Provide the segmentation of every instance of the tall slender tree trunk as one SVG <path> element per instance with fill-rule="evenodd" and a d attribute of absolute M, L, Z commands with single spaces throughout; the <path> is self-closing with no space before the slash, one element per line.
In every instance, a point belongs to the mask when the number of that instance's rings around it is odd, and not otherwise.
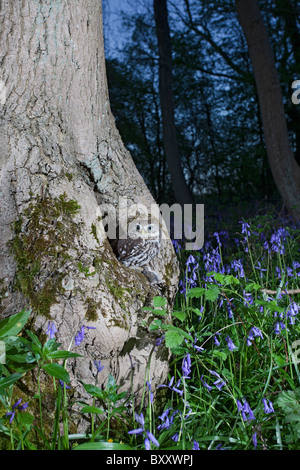
<path fill-rule="evenodd" d="M 176 130 L 174 114 L 174 103 L 172 83 L 172 49 L 168 19 L 167 0 L 154 0 L 154 9 L 159 55 L 159 86 L 162 117 L 163 133 L 163 138 L 165 153 L 173 186 L 175 199 L 180 205 L 191 204 L 193 200 L 192 194 L 185 179 L 181 163 Z"/>
<path fill-rule="evenodd" d="M 280 83 L 275 65 L 275 61 L 265 26 L 256 0 L 236 0 L 236 8 L 238 15 L 248 46 L 257 87 L 265 139 L 269 162 L 276 185 L 287 208 L 296 218 L 300 219 L 300 168 L 295 159 L 290 146 Z"/>
<path fill-rule="evenodd" d="M 101 360 L 105 367 L 101 373 L 103 382 L 111 372 L 126 391 L 130 389 L 130 377 L 133 372 L 133 392 L 140 393 L 143 387 L 147 363 L 155 340 L 143 324 L 145 313 L 140 308 L 150 303 L 157 291 L 141 273 L 126 267 L 117 261 L 105 236 L 98 204 L 108 203 L 117 209 L 121 197 L 126 197 L 127 207 L 134 203 L 140 203 L 147 207 L 155 203 L 120 138 L 110 110 L 106 79 L 101 4 L 98 0 L 66 0 L 62 2 L 28 0 L 24 2 L 4 0 L 0 2 L 0 77 L 2 88 L 0 107 L 0 231 L 0 315 L 4 317 L 16 313 L 24 307 L 32 308 L 32 330 L 45 332 L 49 321 L 54 322 L 58 330 L 57 339 L 66 348 L 82 326 L 92 326 L 78 350 L 84 356 L 70 364 L 76 395 L 82 398 L 77 379 L 92 382 L 91 368 L 94 360 Z M 154 261 L 155 269 L 165 282 L 161 293 L 167 297 L 170 306 L 177 286 L 177 265 L 170 240 L 165 240 L 159 257 Z M 166 377 L 168 366 L 168 355 L 154 350 L 149 367 L 149 380 L 160 383 Z"/>

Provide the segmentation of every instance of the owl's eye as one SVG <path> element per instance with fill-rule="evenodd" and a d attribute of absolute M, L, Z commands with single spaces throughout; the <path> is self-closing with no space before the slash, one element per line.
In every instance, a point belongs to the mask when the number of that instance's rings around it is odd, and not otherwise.
<path fill-rule="evenodd" d="M 152 226 L 150 225 L 148 225 L 148 231 L 151 231 L 152 230 Z"/>
<path fill-rule="evenodd" d="M 136 226 L 136 230 L 139 231 L 140 231 L 141 227 L 140 224 L 137 224 Z"/>

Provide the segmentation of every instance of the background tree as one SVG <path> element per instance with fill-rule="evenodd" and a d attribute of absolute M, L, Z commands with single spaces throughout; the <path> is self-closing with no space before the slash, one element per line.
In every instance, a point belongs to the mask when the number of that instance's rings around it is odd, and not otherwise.
<path fill-rule="evenodd" d="M 295 217 L 300 218 L 300 168 L 295 159 L 290 146 L 280 83 L 277 72 L 273 55 L 261 14 L 256 0 L 247 1 L 243 0 L 236 0 L 236 6 L 240 22 L 246 38 L 252 63 L 258 94 L 266 144 L 270 166 L 277 186 L 284 202 L 289 210 Z"/>
<path fill-rule="evenodd" d="M 280 195 L 273 178 L 267 154 L 257 90 L 247 44 L 239 23 L 235 6 L 231 1 L 223 0 L 217 4 L 204 1 L 185 0 L 180 2 L 169 2 L 169 21 L 172 46 L 173 88 L 176 129 L 182 164 L 187 182 L 197 200 L 205 203 L 205 214 L 212 218 L 221 211 L 223 223 L 227 223 L 235 211 L 237 219 L 269 203 L 280 204 Z M 299 108 L 291 102 L 291 84 L 298 76 L 295 48 L 292 44 L 293 30 L 299 31 L 299 23 L 297 14 L 293 14 L 294 22 L 287 21 L 282 17 L 290 11 L 281 2 L 260 0 L 260 4 L 266 26 L 274 52 L 276 65 L 280 78 L 291 146 L 297 159 L 297 127 Z M 129 68 L 142 83 L 151 80 L 154 101 L 159 101 L 159 88 L 158 84 L 159 62 L 156 47 L 155 23 L 151 1 L 139 5 L 139 12 L 125 18 L 126 39 L 124 46 L 113 59 L 119 64 L 118 69 L 122 74 Z M 146 97 L 147 118 L 156 130 L 160 128 L 159 148 L 151 137 L 153 155 L 149 159 L 149 166 L 158 165 L 162 131 L 161 115 Z M 138 108 L 135 94 L 127 94 L 133 98 L 132 115 L 120 113 L 116 118 L 119 129 L 124 119 L 131 119 Z M 128 128 L 124 127 L 121 131 L 125 144 L 135 148 L 133 155 L 135 161 L 139 146 L 128 138 Z M 166 167 L 164 197 L 172 198 L 169 171 Z M 157 194 L 156 189 L 160 184 L 157 180 L 154 187 L 149 179 L 151 192 Z M 292 2 L 294 13 L 298 11 L 297 2 Z M 114 92 L 118 97 L 118 84 L 116 80 Z M 155 179 L 162 177 L 162 172 L 155 172 Z M 108 64 L 111 55 L 108 49 Z M 144 167 L 148 175 L 148 164 Z M 140 168 L 143 174 L 144 170 L 142 164 Z M 115 105 L 112 99 L 113 110 Z"/>
<path fill-rule="evenodd" d="M 192 194 L 186 182 L 181 162 L 174 116 L 174 109 L 172 67 L 172 48 L 169 28 L 167 4 L 167 0 L 153 0 L 154 10 L 159 57 L 159 88 L 161 112 L 162 116 L 163 139 L 166 158 L 171 176 L 173 185 L 175 200 L 182 205 L 187 204 L 191 204 L 193 200 Z"/>
<path fill-rule="evenodd" d="M 53 4 L 50 0 L 40 3 L 33 1 L 12 3 L 8 0 L 0 4 L 1 45 L 0 50 L 1 61 L 0 78 L 5 86 L 0 107 L 1 231 L 0 253 L 1 317 L 9 316 L 26 306 L 32 307 L 32 330 L 45 333 L 48 322 L 53 320 L 58 330 L 58 339 L 65 348 L 84 325 L 87 339 L 77 348 L 85 356 L 72 364 L 73 377 L 90 383 L 93 379 L 89 368 L 93 359 L 102 360 L 104 381 L 110 371 L 128 391 L 132 374 L 135 393 L 144 385 L 145 369 L 154 340 L 144 328 L 141 307 L 150 302 L 157 291 L 141 273 L 128 269 L 117 261 L 104 234 L 98 204 L 111 203 L 117 208 L 120 196 L 127 196 L 128 204 L 141 203 L 148 207 L 154 201 L 123 144 L 111 113 L 107 89 L 100 2 L 93 0 L 79 0 Z M 171 242 L 167 240 L 163 245 L 161 255 L 156 261 L 155 268 L 165 281 L 165 294 L 171 303 L 177 283 L 177 268 Z M 168 365 L 166 356 L 154 351 L 148 376 L 156 383 L 165 379 Z M 95 328 L 87 331 L 87 325 Z"/>

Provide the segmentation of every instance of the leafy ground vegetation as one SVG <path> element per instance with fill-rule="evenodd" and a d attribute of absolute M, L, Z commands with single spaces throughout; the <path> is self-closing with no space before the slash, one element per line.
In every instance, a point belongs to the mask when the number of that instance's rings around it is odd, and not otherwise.
<path fill-rule="evenodd" d="M 31 312 L 25 311 L 0 322 L 0 338 L 6 349 L 6 361 L 2 360 L 0 384 L 0 449 L 106 449 L 215 450 L 219 449 L 240 450 L 262 449 L 277 450 L 298 449 L 300 434 L 300 324 L 300 278 L 299 227 L 287 220 L 268 215 L 241 222 L 230 233 L 224 230 L 213 233 L 207 238 L 201 251 L 186 252 L 181 242 L 173 241 L 181 267 L 180 285 L 172 315 L 173 323 L 166 322 L 165 299 L 158 296 L 153 299 L 153 319 L 149 329 L 156 330 L 159 338 L 154 347 L 159 348 L 163 342 L 173 352 L 168 382 L 160 386 L 158 390 L 151 390 L 151 376 L 145 376 L 144 399 L 142 406 L 136 407 L 129 391 L 120 393 L 114 378 L 111 374 L 104 388 L 101 379 L 102 361 L 94 362 L 95 384 L 82 384 L 92 398 L 91 404 L 81 404 L 81 412 L 91 420 L 89 434 L 72 434 L 68 423 L 69 397 L 68 359 L 78 356 L 76 349 L 88 333 L 88 325 L 76 333 L 68 351 L 62 351 L 55 339 L 56 326 L 50 322 L 43 341 L 25 327 Z M 36 372 L 36 394 L 29 397 L 18 384 L 28 376 L 33 368 Z M 42 409 L 50 394 L 55 404 L 52 424 L 44 420 Z"/>

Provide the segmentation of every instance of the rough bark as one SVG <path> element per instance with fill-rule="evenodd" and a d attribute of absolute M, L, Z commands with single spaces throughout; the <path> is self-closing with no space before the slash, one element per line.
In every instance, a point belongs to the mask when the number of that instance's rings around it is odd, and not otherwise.
<path fill-rule="evenodd" d="M 280 83 L 275 65 L 275 61 L 265 26 L 256 0 L 236 0 L 236 8 L 238 15 L 248 46 L 257 88 L 267 151 L 269 162 L 275 183 L 287 208 L 296 218 L 300 219 L 300 168 L 294 157 L 289 143 L 287 127 Z"/>
<path fill-rule="evenodd" d="M 130 388 L 130 375 L 133 370 L 133 392 L 140 393 L 144 383 L 146 365 L 155 340 L 143 324 L 146 315 L 140 308 L 150 303 L 155 294 L 165 295 L 171 306 L 177 284 L 178 269 L 170 240 L 165 240 L 154 266 L 164 281 L 161 292 L 151 285 L 143 274 L 125 267 L 117 261 L 104 234 L 98 208 L 102 202 L 118 205 L 120 196 L 128 197 L 128 204 L 141 203 L 148 207 L 154 202 L 120 137 L 110 110 L 106 78 L 101 11 L 101 3 L 95 0 L 36 1 L 16 2 L 5 0 L 0 3 L 0 78 L 5 87 L 1 94 L 0 117 L 0 188 L 1 202 L 0 222 L 1 232 L 0 247 L 1 317 L 8 316 L 29 305 L 32 309 L 32 329 L 45 332 L 49 320 L 54 322 L 58 330 L 57 339 L 66 348 L 82 325 L 96 327 L 88 331 L 84 342 L 75 349 L 85 356 L 70 363 L 73 383 L 78 396 L 84 391 L 78 387 L 77 378 L 90 383 L 94 380 L 91 371 L 93 359 L 100 360 L 105 367 L 101 373 L 104 382 L 111 372 L 126 391 Z M 149 376 L 154 386 L 165 380 L 168 366 L 168 351 L 159 348 L 152 354 Z"/>
<path fill-rule="evenodd" d="M 168 19 L 167 0 L 154 0 L 154 9 L 159 56 L 159 82 L 160 102 L 162 115 L 163 135 L 163 140 L 166 158 L 173 186 L 175 199 L 180 205 L 188 204 L 192 204 L 193 198 L 190 190 L 185 179 L 181 163 L 176 130 L 174 114 L 174 103 L 172 83 L 172 50 Z"/>

